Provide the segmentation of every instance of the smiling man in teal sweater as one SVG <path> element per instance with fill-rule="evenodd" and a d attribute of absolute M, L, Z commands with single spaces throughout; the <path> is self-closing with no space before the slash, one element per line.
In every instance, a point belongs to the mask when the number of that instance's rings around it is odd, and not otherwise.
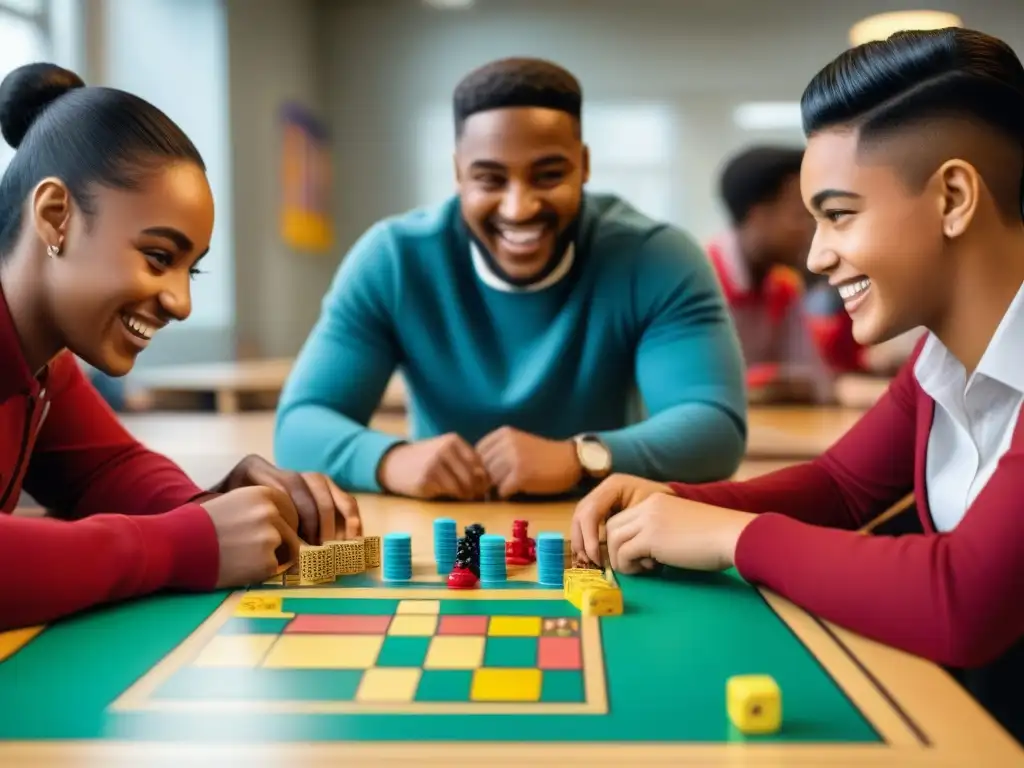
<path fill-rule="evenodd" d="M 457 196 L 439 205 L 382 221 L 368 231 L 345 258 L 323 302 L 321 316 L 300 354 L 279 403 L 275 442 L 278 463 L 287 468 L 326 473 L 349 491 L 387 492 L 414 497 L 465 499 L 573 494 L 614 471 L 663 480 L 699 482 L 725 478 L 735 471 L 744 453 L 746 430 L 744 375 L 740 348 L 712 268 L 697 243 L 683 232 L 647 218 L 616 197 L 583 193 L 590 165 L 580 126 L 581 91 L 573 75 L 550 63 L 529 58 L 496 61 L 469 74 L 455 90 Z M 366 426 L 395 370 L 402 372 L 410 398 L 411 442 L 381 433 Z M 636 416 L 635 395 L 639 394 L 645 414 Z"/>

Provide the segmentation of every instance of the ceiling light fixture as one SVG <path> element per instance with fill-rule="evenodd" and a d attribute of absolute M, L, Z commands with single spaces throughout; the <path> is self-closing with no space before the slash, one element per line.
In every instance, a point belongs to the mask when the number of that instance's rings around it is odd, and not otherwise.
<path fill-rule="evenodd" d="M 918 30 L 930 30 L 962 26 L 962 20 L 955 14 L 940 11 L 917 10 L 891 12 L 879 14 L 863 19 L 852 27 L 849 34 L 850 44 L 855 47 L 868 42 L 882 40 L 899 31 Z"/>
<path fill-rule="evenodd" d="M 733 115 L 734 122 L 739 128 L 750 131 L 798 129 L 802 127 L 801 111 L 799 102 L 749 102 L 738 105 L 735 109 Z"/>

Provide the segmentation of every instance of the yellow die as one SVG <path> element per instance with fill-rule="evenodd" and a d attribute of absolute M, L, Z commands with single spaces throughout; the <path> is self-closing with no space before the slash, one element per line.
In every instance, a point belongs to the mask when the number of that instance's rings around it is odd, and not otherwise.
<path fill-rule="evenodd" d="M 621 590 L 610 586 L 600 586 L 584 585 L 581 591 L 580 608 L 582 616 L 614 616 L 623 614 L 623 603 Z"/>
<path fill-rule="evenodd" d="M 728 679 L 726 692 L 728 717 L 741 732 L 749 734 L 765 734 L 777 732 L 781 726 L 782 716 L 782 705 L 780 688 L 772 677 L 767 675 L 739 675 Z"/>

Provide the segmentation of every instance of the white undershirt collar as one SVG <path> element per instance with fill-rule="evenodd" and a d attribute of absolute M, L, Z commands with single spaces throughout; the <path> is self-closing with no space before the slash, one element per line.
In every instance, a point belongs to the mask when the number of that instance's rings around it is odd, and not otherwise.
<path fill-rule="evenodd" d="M 561 281 L 569 272 L 574 264 L 575 252 L 574 244 L 570 243 L 566 249 L 557 267 L 543 279 L 537 282 L 522 286 L 511 284 L 497 275 L 491 268 L 479 250 L 475 243 L 470 243 L 470 249 L 474 269 L 480 279 L 487 285 L 493 289 L 509 293 L 525 293 L 541 291 Z"/>

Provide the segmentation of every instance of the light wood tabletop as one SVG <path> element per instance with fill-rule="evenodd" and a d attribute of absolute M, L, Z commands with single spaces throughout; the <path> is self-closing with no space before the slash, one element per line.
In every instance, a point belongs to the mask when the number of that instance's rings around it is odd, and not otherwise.
<path fill-rule="evenodd" d="M 222 477 L 244 454 L 257 453 L 270 459 L 273 455 L 274 413 L 265 411 L 223 414 L 186 412 L 155 412 L 122 415 L 122 421 L 131 432 L 148 446 L 175 459 L 203 485 L 210 484 Z M 832 408 L 766 407 L 750 409 L 747 457 L 738 476 L 742 478 L 817 456 L 839 438 L 858 420 L 862 412 L 854 409 Z M 381 411 L 371 421 L 371 426 L 389 434 L 406 435 L 408 426 L 405 414 Z"/>
<path fill-rule="evenodd" d="M 875 732 L 878 738 L 847 743 L 836 738 L 823 743 L 805 737 L 758 742 L 735 737 L 702 741 L 633 742 L 629 740 L 588 739 L 576 733 L 563 743 L 497 742 L 472 738 L 473 717 L 466 718 L 464 740 L 411 742 L 391 739 L 370 742 L 346 738 L 342 725 L 334 738 L 262 738 L 249 743 L 244 737 L 214 746 L 191 743 L 183 737 L 168 741 L 145 741 L 127 737 L 56 741 L 23 739 L 0 744 L 0 766 L 78 768 L 154 765 L 243 765 L 249 767 L 292 765 L 305 767 L 480 764 L 498 766 L 631 765 L 714 766 L 890 766 L 1010 766 L 1024 763 L 1024 752 L 944 671 L 930 663 L 816 619 L 770 592 L 762 593 L 773 617 L 795 635 L 802 655 L 810 655 Z M 415 559 L 431 557 L 434 519 L 441 516 L 454 518 L 459 528 L 479 521 L 490 531 L 509 535 L 514 519 L 528 519 L 531 533 L 556 530 L 568 535 L 571 504 L 437 504 L 375 496 L 359 496 L 367 536 L 402 531 L 410 534 Z M 687 599 L 697 599 L 715 614 L 728 613 L 739 596 L 711 582 L 679 590 L 680 605 L 665 604 L 662 610 L 692 612 L 688 632 L 703 633 L 696 604 L 688 606 Z M 718 700 L 720 693 L 699 688 L 679 690 L 665 706 L 685 717 L 687 707 Z M 613 688 L 609 690 L 609 710 L 637 705 Z M 654 613 L 638 631 L 657 633 L 663 621 Z M 718 660 L 736 652 L 740 646 L 706 650 Z M 765 662 L 786 665 L 771 648 L 765 647 Z M 626 615 L 601 621 L 623 621 L 629 614 L 630 587 L 625 581 Z M 736 641 L 757 648 L 758 638 L 744 636 Z M 63 710 L 73 702 L 53 702 Z M 284 732 L 301 725 L 282 725 Z M 597 729 L 602 716 L 594 715 Z M 679 663 L 700 663 L 692 658 Z"/>

